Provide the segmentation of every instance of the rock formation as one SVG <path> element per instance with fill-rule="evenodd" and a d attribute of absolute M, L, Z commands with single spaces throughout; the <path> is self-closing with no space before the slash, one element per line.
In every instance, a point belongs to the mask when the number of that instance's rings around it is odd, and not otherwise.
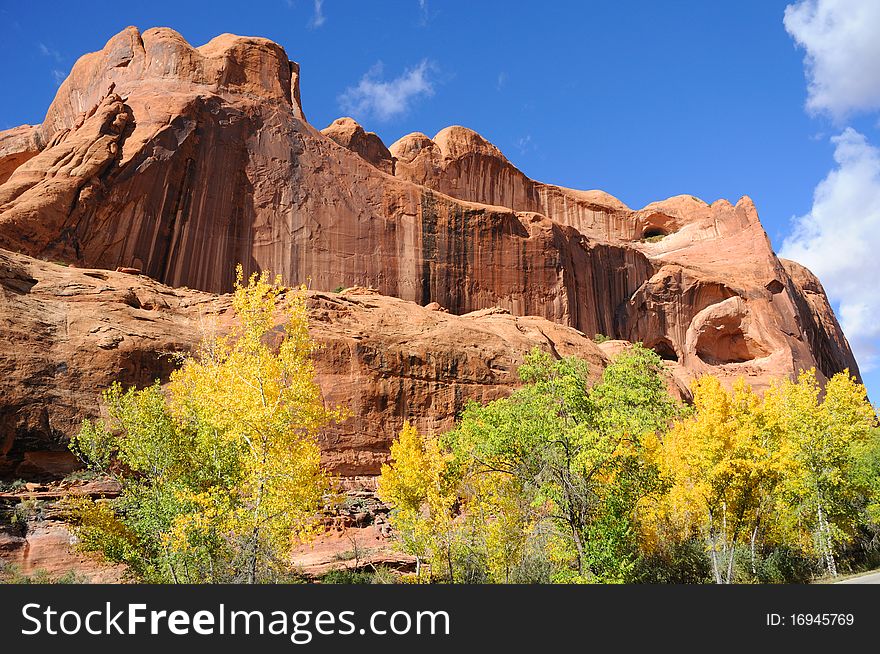
<path fill-rule="evenodd" d="M 41 151 L 43 147 L 40 137 L 40 131 L 39 126 L 25 125 L 19 127 L 0 132 L 0 184 L 4 184 L 14 170 Z"/>
<path fill-rule="evenodd" d="M 0 583 L 4 583 L 14 574 L 38 579 L 42 576 L 57 578 L 73 572 L 77 581 L 96 583 L 120 583 L 126 570 L 123 565 L 114 565 L 79 552 L 72 546 L 75 540 L 64 520 L 66 513 L 63 504 L 67 498 L 88 496 L 96 499 L 117 496 L 121 487 L 111 480 L 82 482 L 65 480 L 45 486 L 30 482 L 14 492 L 0 492 Z M 9 519 L 9 514 L 16 514 L 16 520 Z"/>
<path fill-rule="evenodd" d="M 372 132 L 367 132 L 353 119 L 349 117 L 343 117 L 336 120 L 320 132 L 338 144 L 359 155 L 366 161 L 385 173 L 394 174 L 394 160 L 390 152 L 378 135 Z"/>
<path fill-rule="evenodd" d="M 205 336 L 228 329 L 230 297 L 165 286 L 147 277 L 95 269 L 71 268 L 0 250 L 0 477 L 37 479 L 61 476 L 78 467 L 66 448 L 66 441 L 83 419 L 100 416 L 100 392 L 115 380 L 140 387 L 167 377 L 173 367 L 172 353 L 187 351 Z M 342 475 L 376 474 L 387 456 L 388 446 L 407 418 L 423 430 L 448 430 L 467 400 L 487 401 L 508 394 L 517 383 L 516 370 L 526 353 L 536 346 L 561 355 L 578 355 L 590 362 L 592 375 L 598 376 L 608 359 L 592 341 L 574 329 L 536 317 L 517 317 L 502 309 L 489 309 L 461 316 L 354 287 L 338 294 L 313 291 L 309 295 L 310 332 L 320 347 L 316 356 L 317 377 L 327 405 L 345 405 L 352 415 L 343 423 L 328 428 L 321 438 L 325 462 L 332 473 Z"/>
<path fill-rule="evenodd" d="M 96 393 L 114 379 L 140 384 L 168 374 L 170 363 L 163 352 L 191 347 L 205 321 L 222 320 L 229 299 L 210 294 L 230 290 L 236 262 L 249 271 L 268 269 L 316 289 L 360 287 L 343 295 L 312 293 L 313 334 L 325 346 L 317 358 L 320 380 L 328 402 L 345 402 L 355 410 L 351 421 L 326 433 L 326 461 L 340 474 L 374 473 L 386 454 L 388 441 L 405 416 L 430 429 L 447 428 L 465 398 L 487 399 L 508 392 L 517 362 L 534 344 L 591 359 L 599 370 L 605 357 L 585 335 L 601 334 L 629 342 L 642 341 L 667 359 L 679 384 L 708 371 L 729 381 L 743 375 L 760 390 L 773 378 L 816 365 L 822 377 L 857 365 L 818 281 L 805 268 L 776 258 L 751 200 L 704 202 L 690 196 L 675 197 L 634 210 L 602 191 L 577 191 L 530 180 L 484 138 L 461 126 L 448 127 L 432 138 L 415 132 L 388 147 L 350 118 L 341 118 L 320 132 L 306 122 L 299 95 L 299 69 L 280 46 L 265 39 L 223 35 L 196 49 L 167 27 L 141 32 L 131 26 L 111 39 L 102 51 L 82 56 L 60 88 L 41 125 L 0 132 L 0 247 L 21 254 L 0 253 L 0 464 L 7 474 L 62 470 L 66 464 L 56 453 L 82 417 L 97 414 Z M 28 257 L 75 265 L 67 269 Z M 144 277 L 109 271 L 142 271 Z"/>

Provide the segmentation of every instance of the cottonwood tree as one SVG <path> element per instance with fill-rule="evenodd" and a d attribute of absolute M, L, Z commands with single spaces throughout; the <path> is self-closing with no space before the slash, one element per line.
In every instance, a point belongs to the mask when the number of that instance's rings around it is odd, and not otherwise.
<path fill-rule="evenodd" d="M 638 555 L 635 524 L 638 498 L 654 490 L 655 475 L 642 456 L 642 437 L 665 426 L 678 409 L 665 389 L 660 359 L 652 352 L 638 346 L 623 354 L 605 370 L 601 381 L 591 388 L 585 362 L 574 358 L 557 360 L 537 349 L 528 355 L 519 372 L 525 385 L 508 397 L 483 406 L 472 402 L 465 407 L 459 426 L 442 438 L 442 447 L 423 445 L 406 431 L 392 450 L 393 464 L 383 469 L 379 490 L 397 506 L 398 521 L 407 516 L 405 540 L 415 533 L 448 534 L 449 551 L 463 552 L 484 565 L 487 581 L 507 581 L 516 576 L 535 534 L 547 539 L 545 555 L 554 570 L 552 578 L 557 581 L 624 581 Z M 442 512 L 428 505 L 426 489 L 438 485 L 444 479 Z M 403 479 L 412 479 L 405 487 L 422 489 L 411 495 L 390 492 Z M 444 516 L 443 530 L 430 524 L 436 515 Z M 449 513 L 457 502 L 459 516 Z"/>
<path fill-rule="evenodd" d="M 692 384 L 695 415 L 678 422 L 652 447 L 666 491 L 653 506 L 652 519 L 661 521 L 680 541 L 699 533 L 706 542 L 716 583 L 732 583 L 735 549 L 738 544 L 749 544 L 754 567 L 754 548 L 762 523 L 771 519 L 767 500 L 780 474 L 780 454 L 774 432 L 766 427 L 760 399 L 743 380 L 737 381 L 731 393 L 726 391 L 716 377 L 705 376 Z"/>
<path fill-rule="evenodd" d="M 416 557 L 417 565 L 416 574 L 420 579 L 423 561 L 430 560 L 433 566 L 432 574 L 445 566 L 448 581 L 453 582 L 455 570 L 452 553 L 455 539 L 455 530 L 453 508 L 457 499 L 456 485 L 457 481 L 448 468 L 449 455 L 441 450 L 438 439 L 433 436 L 422 436 L 409 422 L 405 422 L 399 435 L 390 448 L 391 464 L 383 464 L 378 482 L 378 497 L 393 508 L 390 521 L 405 551 Z"/>
<path fill-rule="evenodd" d="M 109 423 L 85 423 L 70 447 L 91 466 L 112 473 L 123 481 L 123 494 L 110 505 L 78 505 L 79 535 L 85 547 L 102 550 L 110 558 L 132 564 L 134 572 L 148 578 L 168 576 L 171 581 L 257 581 L 276 578 L 286 570 L 286 559 L 292 545 L 314 534 L 328 481 L 322 471 L 316 433 L 342 412 L 324 408 L 310 357 L 314 347 L 308 333 L 304 289 L 289 290 L 263 272 L 244 281 L 240 265 L 232 304 L 237 323 L 228 335 L 208 339 L 173 373 L 166 394 L 158 385 L 141 391 L 113 386 L 104 396 L 110 417 Z M 275 315 L 283 313 L 280 330 Z"/>
<path fill-rule="evenodd" d="M 768 424 L 779 435 L 783 461 L 778 494 L 777 512 L 786 532 L 801 549 L 820 558 L 829 574 L 837 576 L 837 552 L 840 546 L 853 540 L 862 517 L 860 497 L 871 496 L 871 490 L 863 485 L 872 475 L 859 474 L 859 449 L 868 446 L 878 417 L 866 397 L 866 389 L 847 372 L 835 374 L 822 389 L 813 370 L 802 372 L 796 383 L 786 380 L 775 384 L 765 395 L 764 401 Z"/>
<path fill-rule="evenodd" d="M 716 583 L 732 583 L 736 547 L 749 546 L 752 574 L 756 574 L 756 542 L 775 547 L 788 547 L 819 560 L 830 575 L 837 575 L 837 552 L 876 516 L 876 485 L 880 472 L 876 464 L 875 411 L 867 401 L 865 388 L 846 372 L 833 376 L 822 389 L 812 369 L 801 374 L 797 381 L 778 380 L 761 398 L 741 379 L 727 392 L 716 377 L 706 376 L 694 382 L 694 415 L 679 422 L 649 447 L 667 490 L 646 502 L 648 544 L 666 536 L 683 543 L 696 534 L 706 542 Z"/>

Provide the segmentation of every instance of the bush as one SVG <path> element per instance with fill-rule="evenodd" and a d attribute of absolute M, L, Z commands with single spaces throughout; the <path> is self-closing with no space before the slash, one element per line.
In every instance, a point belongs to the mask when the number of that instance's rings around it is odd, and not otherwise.
<path fill-rule="evenodd" d="M 381 566 L 372 569 L 361 569 L 343 568 L 329 571 L 320 578 L 320 582 L 326 584 L 352 584 L 356 585 L 371 584 L 392 584 L 397 583 L 397 575 L 387 567 Z"/>
<path fill-rule="evenodd" d="M 652 555 L 641 558 L 636 562 L 630 582 L 637 583 L 705 584 L 713 582 L 709 560 L 705 552 L 704 544 L 695 540 L 689 540 L 679 543 L 672 543 Z"/>
<path fill-rule="evenodd" d="M 49 572 L 44 569 L 37 569 L 33 574 L 29 575 L 24 574 L 18 566 L 0 561 L 0 583 L 18 585 L 53 584 L 82 584 L 89 583 L 89 579 L 76 573 L 75 571 L 70 571 L 59 577 L 52 577 Z"/>
<path fill-rule="evenodd" d="M 22 479 L 18 479 L 8 482 L 0 480 L 0 492 L 14 492 L 21 489 L 25 486 L 26 482 Z"/>
<path fill-rule="evenodd" d="M 813 576 L 814 566 L 813 562 L 801 553 L 789 547 L 780 546 L 774 548 L 765 556 L 760 558 L 756 563 L 756 573 L 753 580 L 759 583 L 808 583 Z"/>

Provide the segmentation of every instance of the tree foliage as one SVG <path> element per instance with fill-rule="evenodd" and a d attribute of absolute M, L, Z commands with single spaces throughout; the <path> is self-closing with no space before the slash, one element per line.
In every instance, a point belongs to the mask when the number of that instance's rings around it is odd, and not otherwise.
<path fill-rule="evenodd" d="M 378 484 L 378 495 L 385 502 L 396 508 L 391 521 L 405 550 L 417 557 L 417 575 L 421 574 L 421 563 L 425 560 L 433 561 L 438 570 L 446 563 L 450 579 L 455 569 L 451 562 L 451 549 L 453 545 L 453 508 L 456 498 L 452 476 L 447 468 L 449 455 L 441 451 L 437 438 L 423 436 L 409 423 L 405 422 L 402 431 L 390 448 L 392 465 L 383 465 Z"/>
<path fill-rule="evenodd" d="M 877 415 L 867 400 L 866 389 L 846 372 L 833 376 L 822 390 L 813 370 L 801 374 L 797 382 L 785 381 L 777 384 L 765 394 L 764 404 L 770 428 L 780 435 L 783 468 L 779 484 L 777 506 L 785 536 L 799 548 L 822 559 L 829 574 L 837 575 L 836 554 L 840 546 L 850 542 L 856 535 L 858 526 L 876 504 L 876 491 L 865 484 L 868 480 L 859 475 L 860 451 L 869 448 Z"/>
<path fill-rule="evenodd" d="M 287 570 L 286 558 L 291 546 L 314 535 L 328 482 L 321 469 L 317 431 L 342 414 L 324 408 L 311 361 L 313 346 L 308 333 L 304 289 L 289 290 L 263 272 L 244 282 L 240 265 L 232 305 L 237 324 L 227 335 L 205 339 L 172 375 L 166 391 L 157 384 L 139 391 L 115 384 L 103 394 L 109 421 L 85 422 L 70 448 L 91 467 L 115 475 L 124 486 L 121 496 L 111 502 L 78 501 L 73 507 L 82 547 L 101 551 L 108 559 L 127 563 L 138 578 L 148 581 L 198 582 L 241 581 L 254 582 L 279 578 Z M 276 315 L 283 311 L 282 327 L 277 327 Z"/>
<path fill-rule="evenodd" d="M 621 356 L 605 370 L 601 382 L 591 387 L 585 362 L 572 357 L 557 360 L 537 349 L 528 355 L 519 372 L 525 385 L 508 397 L 483 406 L 472 402 L 465 407 L 459 426 L 443 438 L 443 451 L 431 444 L 437 462 L 447 459 L 440 477 L 446 480 L 447 507 L 455 506 L 450 496 L 458 497 L 459 516 L 443 518 L 453 524 L 446 542 L 447 580 L 484 578 L 489 581 L 520 580 L 530 566 L 556 581 L 625 581 L 639 555 L 636 531 L 638 499 L 656 489 L 656 473 L 643 456 L 643 437 L 665 426 L 678 409 L 666 391 L 659 358 L 651 351 L 637 346 Z M 392 450 L 393 464 L 384 468 L 379 489 L 395 510 L 398 522 L 407 510 L 408 519 L 419 523 L 426 514 L 426 503 L 405 505 L 402 493 L 390 494 L 387 486 L 407 477 L 411 489 L 425 487 L 413 458 L 396 449 L 416 441 L 408 427 Z M 531 557 L 537 549 L 550 553 L 545 566 L 535 566 Z M 441 532 L 429 527 L 425 530 L 435 536 Z M 459 577 L 452 569 L 458 559 Z"/>
<path fill-rule="evenodd" d="M 679 541 L 697 535 L 706 541 L 716 582 L 732 581 L 735 547 L 740 544 L 752 544 L 762 523 L 768 520 L 767 493 L 778 477 L 780 469 L 778 450 L 774 436 L 765 426 L 758 398 L 742 380 L 738 381 L 731 392 L 726 391 L 716 378 L 707 375 L 693 384 L 695 414 L 691 418 L 678 422 L 651 448 L 668 490 L 653 507 L 653 516 L 662 526 L 660 532 L 653 534 L 653 543 L 671 535 Z"/>
<path fill-rule="evenodd" d="M 758 575 L 757 547 L 797 552 L 821 560 L 828 573 L 837 575 L 836 553 L 856 536 L 859 526 L 871 521 L 876 505 L 877 462 L 871 455 L 877 451 L 874 408 L 868 403 L 864 388 L 846 372 L 835 375 L 822 389 L 813 370 L 803 372 L 796 381 L 778 380 L 761 398 L 741 379 L 728 392 L 715 377 L 705 376 L 693 384 L 695 415 L 678 422 L 650 447 L 668 491 L 650 500 L 646 542 L 656 544 L 667 538 L 681 542 L 695 536 L 704 541 L 711 560 L 714 580 L 718 583 L 732 583 L 737 552 L 747 547 L 752 575 Z"/>
<path fill-rule="evenodd" d="M 574 358 L 555 359 L 538 349 L 528 355 L 519 371 L 524 385 L 509 397 L 483 405 L 467 403 L 457 427 L 440 437 L 421 435 L 408 423 L 392 448 L 392 462 L 381 470 L 380 496 L 393 507 L 392 520 L 404 548 L 430 564 L 433 578 L 453 582 L 517 582 L 521 581 L 592 582 L 657 581 L 731 583 L 741 581 L 804 580 L 810 573 L 810 560 L 836 575 L 838 557 L 858 539 L 877 541 L 880 506 L 880 430 L 863 386 L 845 372 L 820 385 L 813 370 L 802 373 L 797 380 L 779 380 L 760 396 L 741 378 L 729 389 L 711 375 L 693 382 L 693 407 L 681 407 L 668 396 L 659 357 L 638 345 L 612 362 L 593 386 L 584 362 Z"/>

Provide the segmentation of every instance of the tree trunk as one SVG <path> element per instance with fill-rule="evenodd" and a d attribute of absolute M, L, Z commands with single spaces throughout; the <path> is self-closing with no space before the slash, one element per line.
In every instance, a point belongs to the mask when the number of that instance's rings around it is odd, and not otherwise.
<path fill-rule="evenodd" d="M 163 544 L 163 550 L 165 554 L 167 564 L 173 580 L 173 584 L 180 584 L 174 567 L 171 561 L 168 551 L 167 547 Z"/>
<path fill-rule="evenodd" d="M 828 571 L 833 577 L 837 577 L 836 563 L 833 551 L 833 544 L 830 530 L 822 508 L 821 501 L 817 506 L 817 512 L 818 516 L 821 547 Z"/>
<path fill-rule="evenodd" d="M 712 510 L 709 510 L 709 541 L 711 548 L 711 558 L 713 573 L 716 584 L 722 584 L 722 580 L 719 566 L 717 548 L 717 537 L 714 528 L 714 522 Z"/>
<path fill-rule="evenodd" d="M 756 569 L 756 555 L 755 548 L 756 538 L 758 530 L 758 525 L 756 524 L 752 532 L 750 540 L 751 567 L 753 576 L 757 574 Z"/>
<path fill-rule="evenodd" d="M 255 526 L 252 533 L 251 546 L 251 551 L 248 564 L 248 573 L 247 584 L 256 584 L 257 551 L 258 547 L 257 545 L 258 541 L 258 530 Z"/>
<path fill-rule="evenodd" d="M 718 561 L 716 542 L 715 542 L 714 538 L 710 537 L 711 548 L 711 557 L 713 572 L 715 578 L 716 584 L 722 584 L 722 581 Z"/>
<path fill-rule="evenodd" d="M 728 564 L 727 573 L 726 584 L 731 584 L 732 580 L 732 575 L 734 564 L 735 556 L 735 549 L 732 543 L 728 549 Z"/>
<path fill-rule="evenodd" d="M 447 553 L 447 559 L 449 571 L 449 583 L 452 584 L 454 583 L 453 567 L 451 553 L 451 544 L 447 543 L 446 549 Z"/>

